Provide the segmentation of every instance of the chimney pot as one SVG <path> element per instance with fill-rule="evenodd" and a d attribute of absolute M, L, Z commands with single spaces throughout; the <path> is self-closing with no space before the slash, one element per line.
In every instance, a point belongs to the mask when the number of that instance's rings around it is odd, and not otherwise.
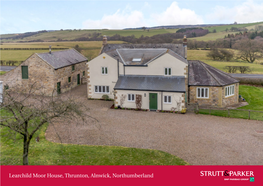
<path fill-rule="evenodd" d="M 49 52 L 51 55 L 51 44 L 49 47 Z"/>

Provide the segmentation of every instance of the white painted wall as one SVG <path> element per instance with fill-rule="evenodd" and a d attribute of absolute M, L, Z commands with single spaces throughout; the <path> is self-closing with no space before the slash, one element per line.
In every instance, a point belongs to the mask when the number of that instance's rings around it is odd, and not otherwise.
<path fill-rule="evenodd" d="M 185 76 L 185 67 L 187 67 L 187 64 L 179 60 L 168 53 L 167 53 L 153 61 L 148 64 L 148 67 L 125 67 L 125 74 L 128 75 L 165 75 L 165 68 L 171 68 L 171 75 L 174 76 Z"/>
<path fill-rule="evenodd" d="M 162 100 L 162 94 L 161 92 L 147 91 L 140 91 L 122 90 L 117 90 L 116 98 L 117 96 L 116 102 L 119 104 L 115 104 L 115 107 L 118 107 L 120 104 L 120 100 L 123 95 L 126 96 L 125 99 L 125 100 L 122 106 L 124 108 L 136 108 L 136 104 L 137 103 L 128 101 L 128 94 L 135 94 L 135 99 L 136 101 L 136 94 L 142 95 L 142 109 L 149 109 L 149 93 L 157 93 L 157 97 L 158 101 L 157 104 L 158 110 L 162 110 L 162 102 L 164 102 L 164 97 Z M 177 105 L 178 102 L 182 102 L 183 99 L 184 101 L 183 93 L 167 92 L 163 92 L 163 96 L 171 96 L 171 104 L 165 103 L 163 103 L 163 110 L 168 110 L 170 111 L 172 107 L 176 108 L 176 112 L 178 110 Z M 180 108 L 179 106 L 179 111 L 181 111 L 182 107 L 183 105 L 184 107 L 184 103 L 181 103 Z"/>
<path fill-rule="evenodd" d="M 95 93 L 95 85 L 105 86 L 109 86 L 110 90 L 110 94 L 106 94 L 112 99 L 114 99 L 114 97 L 113 93 L 114 89 L 113 89 L 117 81 L 117 62 L 114 58 L 104 53 L 97 57 L 87 63 L 88 69 L 88 96 L 89 98 L 93 98 L 100 99 L 105 93 Z M 107 67 L 108 69 L 108 74 L 106 75 L 102 74 L 102 67 Z M 123 64 L 118 63 L 122 65 Z"/>

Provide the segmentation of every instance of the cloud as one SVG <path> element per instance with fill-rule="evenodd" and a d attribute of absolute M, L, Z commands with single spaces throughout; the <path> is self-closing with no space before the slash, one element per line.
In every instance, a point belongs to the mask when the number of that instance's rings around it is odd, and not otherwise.
<path fill-rule="evenodd" d="M 217 21 L 222 22 L 220 23 L 227 22 L 232 22 L 236 21 L 239 23 L 258 22 L 263 20 L 263 3 L 259 4 L 255 3 L 253 0 L 249 0 L 245 2 L 232 8 L 230 8 L 222 6 L 217 6 L 213 9 L 213 13 L 206 16 L 207 20 L 214 22 Z"/>
<path fill-rule="evenodd" d="M 182 25 L 191 24 L 202 24 L 203 22 L 201 16 L 197 15 L 193 10 L 187 9 L 182 9 L 178 6 L 177 2 L 173 2 L 165 11 L 159 14 L 154 14 L 152 15 L 153 19 L 155 19 L 158 25 L 175 25 L 184 24 Z"/>
<path fill-rule="evenodd" d="M 116 29 L 120 29 L 130 27 L 137 27 L 144 26 L 144 17 L 142 12 L 138 11 L 130 11 L 129 8 L 127 8 L 122 11 L 118 10 L 113 14 L 111 15 L 104 15 L 101 20 L 93 20 L 89 19 L 83 22 L 83 28 L 87 29 L 96 28 L 101 28 Z"/>

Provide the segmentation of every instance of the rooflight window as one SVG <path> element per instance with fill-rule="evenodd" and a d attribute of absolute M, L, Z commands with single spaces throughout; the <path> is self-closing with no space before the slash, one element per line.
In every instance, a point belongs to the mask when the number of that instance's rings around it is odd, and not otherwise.
<path fill-rule="evenodd" d="M 134 58 L 133 57 L 132 62 L 141 62 L 141 58 Z"/>

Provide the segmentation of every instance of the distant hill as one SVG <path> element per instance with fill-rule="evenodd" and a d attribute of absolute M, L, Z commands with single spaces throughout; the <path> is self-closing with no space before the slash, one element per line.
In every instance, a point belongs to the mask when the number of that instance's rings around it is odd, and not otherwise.
<path fill-rule="evenodd" d="M 201 40 L 215 40 L 219 38 L 224 38 L 224 36 L 228 34 L 230 29 L 233 27 L 240 28 L 246 28 L 250 30 L 255 28 L 255 25 L 263 25 L 263 22 L 256 22 L 258 23 L 236 24 L 212 24 L 190 25 L 171 25 L 165 26 L 145 27 L 145 30 L 141 27 L 136 28 L 114 29 L 116 30 L 102 29 L 82 29 L 51 30 L 47 30 L 35 32 L 30 32 L 15 34 L 4 34 L 0 35 L 0 41 L 3 43 L 12 43 L 35 42 L 48 42 L 71 41 L 81 41 L 84 37 L 84 39 L 98 38 L 93 41 L 100 40 L 103 35 L 111 36 L 118 35 L 122 37 L 126 37 L 129 36 L 133 38 L 147 37 L 151 37 L 160 34 L 165 34 L 176 33 L 177 29 L 190 28 L 203 28 L 208 30 L 210 32 L 206 35 L 201 37 L 194 37 L 194 39 Z"/>
<path fill-rule="evenodd" d="M 159 26 L 149 27 L 145 27 L 145 29 L 174 29 L 189 28 L 195 28 L 206 27 L 217 26 L 232 25 L 230 24 L 201 24 L 199 25 L 175 25 Z M 124 30 L 142 29 L 144 27 L 138 27 L 136 28 L 125 28 Z"/>

